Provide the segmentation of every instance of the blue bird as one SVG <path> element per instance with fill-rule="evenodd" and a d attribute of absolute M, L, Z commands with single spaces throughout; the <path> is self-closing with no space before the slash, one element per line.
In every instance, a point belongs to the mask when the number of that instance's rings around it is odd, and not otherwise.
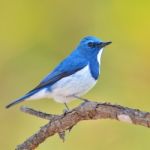
<path fill-rule="evenodd" d="M 26 100 L 38 99 L 47 98 L 53 98 L 56 102 L 63 103 L 64 103 L 68 110 L 68 108 L 67 103 L 72 100 L 76 98 L 83 99 L 79 97 L 83 95 L 86 93 L 92 88 L 93 88 L 97 81 L 100 74 L 101 54 L 102 56 L 103 48 L 108 45 L 112 43 L 110 42 L 103 42 L 99 39 L 95 37 L 91 36 L 87 36 L 82 39 L 79 44 L 71 54 L 67 57 L 50 73 L 33 89 L 27 93 L 22 97 L 12 102 L 5 107 L 8 108 L 16 104 Z"/>

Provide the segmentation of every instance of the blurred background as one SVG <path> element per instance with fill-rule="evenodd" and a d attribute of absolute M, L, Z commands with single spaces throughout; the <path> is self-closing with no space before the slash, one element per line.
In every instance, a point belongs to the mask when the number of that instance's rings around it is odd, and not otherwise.
<path fill-rule="evenodd" d="M 62 60 L 67 55 L 71 52 L 82 37 L 89 35 L 93 35 L 106 41 L 110 40 L 114 43 L 106 48 L 103 54 L 102 59 L 101 76 L 95 88 L 83 97 L 101 102 L 105 101 L 130 107 L 137 108 L 150 112 L 150 20 L 150 1 L 146 0 L 104 0 L 106 1 L 98 0 L 79 0 L 73 1 L 67 0 L 63 1 L 37 0 L 0 0 L 0 100 L 0 150 L 10 150 L 15 149 L 16 144 L 19 144 L 38 130 L 43 125 L 48 122 L 20 112 L 19 107 L 23 105 L 31 107 L 50 113 L 60 114 L 64 108 L 64 105 L 55 102 L 51 100 L 33 101 L 22 103 L 6 111 L 5 107 L 10 101 L 21 96 L 38 84 L 38 82 Z M 69 149 L 74 150 L 92 150 L 110 150 L 108 149 L 117 150 L 150 150 L 150 130 L 140 126 L 136 126 L 120 122 L 109 120 L 99 120 L 97 121 L 85 121 L 80 123 L 67 135 L 65 144 L 60 140 L 57 135 L 49 138 L 36 149 L 41 150 L 53 149 L 58 150 L 65 150 Z M 80 101 L 77 100 L 68 104 L 72 108 L 79 105 Z"/>

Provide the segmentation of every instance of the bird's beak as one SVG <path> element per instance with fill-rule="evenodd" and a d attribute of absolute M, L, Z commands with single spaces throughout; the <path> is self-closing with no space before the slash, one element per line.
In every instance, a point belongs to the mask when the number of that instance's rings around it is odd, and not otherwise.
<path fill-rule="evenodd" d="M 100 48 L 102 48 L 112 43 L 111 41 L 107 42 L 102 42 L 99 44 Z"/>

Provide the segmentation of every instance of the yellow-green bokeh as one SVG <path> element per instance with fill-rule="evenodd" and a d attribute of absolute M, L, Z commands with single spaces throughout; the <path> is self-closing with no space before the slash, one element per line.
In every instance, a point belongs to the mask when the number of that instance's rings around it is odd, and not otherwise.
<path fill-rule="evenodd" d="M 71 1 L 67 0 L 63 1 L 39 0 L 0 0 L 0 100 L 0 150 L 11 150 L 39 129 L 43 125 L 48 121 L 38 119 L 20 112 L 19 108 L 22 104 L 11 109 L 7 110 L 3 107 L 12 100 L 22 95 L 32 88 L 51 70 L 55 67 L 57 63 L 72 51 L 81 38 L 87 35 L 94 35 L 104 40 L 110 40 L 114 43 L 105 49 L 102 59 L 101 76 L 98 83 L 95 88 L 86 95 L 87 98 L 99 101 L 107 101 L 127 106 L 141 109 L 146 111 L 150 111 L 150 24 L 150 1 L 146 0 L 102 0 L 82 0 Z M 69 149 L 74 150 L 92 149 L 97 150 L 101 149 L 104 150 L 142 150 L 150 150 L 150 130 L 146 128 L 127 124 L 115 121 L 103 120 L 98 121 L 87 121 L 79 123 L 66 137 L 66 142 L 64 143 L 56 136 L 48 139 L 37 149 L 42 150 L 54 149 L 57 150 L 65 150 Z M 25 102 L 23 104 L 51 113 L 61 113 L 64 107 L 63 105 L 56 103 L 50 100 Z M 70 107 L 74 107 L 79 104 L 79 101 L 69 103 Z"/>

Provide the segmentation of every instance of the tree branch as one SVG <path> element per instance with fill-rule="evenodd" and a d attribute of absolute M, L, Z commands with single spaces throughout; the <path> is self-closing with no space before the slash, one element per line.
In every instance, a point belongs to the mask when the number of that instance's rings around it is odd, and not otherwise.
<path fill-rule="evenodd" d="M 74 126 L 79 122 L 83 120 L 87 120 L 106 119 L 114 119 L 116 120 L 143 126 L 148 127 L 150 127 L 150 113 L 148 112 L 144 112 L 137 109 L 134 109 L 125 107 L 118 105 L 113 105 L 109 103 L 101 103 L 88 101 L 83 103 L 79 106 L 61 115 L 56 115 L 48 114 L 38 111 L 34 110 L 30 108 L 22 107 L 21 110 L 22 111 L 29 114 L 42 118 L 50 120 L 49 123 L 40 128 L 40 130 L 25 141 L 21 144 L 16 147 L 16 150 L 32 150 L 34 149 L 47 138 L 54 135 L 54 134 L 58 133 L 63 140 L 64 138 L 66 129 L 67 130 L 71 130 L 73 126 Z"/>

